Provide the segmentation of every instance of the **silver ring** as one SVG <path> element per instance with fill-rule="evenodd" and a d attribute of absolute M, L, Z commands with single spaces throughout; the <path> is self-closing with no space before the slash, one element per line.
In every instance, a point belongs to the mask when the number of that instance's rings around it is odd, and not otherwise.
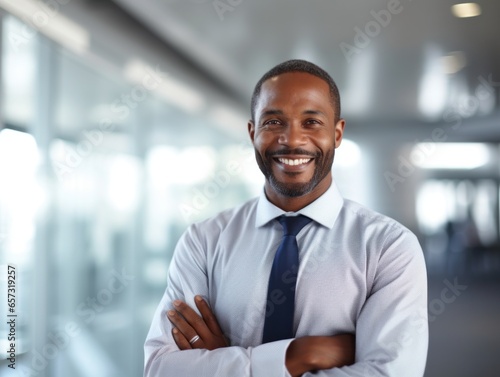
<path fill-rule="evenodd" d="M 189 342 L 191 344 L 193 344 L 200 339 L 200 336 L 199 335 L 195 335 Z"/>

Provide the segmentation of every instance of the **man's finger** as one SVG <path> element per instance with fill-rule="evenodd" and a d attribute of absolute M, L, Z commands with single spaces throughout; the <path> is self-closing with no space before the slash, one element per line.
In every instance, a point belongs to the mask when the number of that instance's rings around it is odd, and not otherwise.
<path fill-rule="evenodd" d="M 195 298 L 195 302 L 198 309 L 202 315 L 204 321 L 212 333 L 216 335 L 222 336 L 223 334 L 221 329 L 216 318 L 208 304 L 201 296 L 197 295 Z"/>
<path fill-rule="evenodd" d="M 199 305 L 205 305 L 199 313 L 204 313 L 213 330 L 209 328 L 203 317 L 202 317 L 185 303 L 179 300 L 173 301 L 174 310 L 168 310 L 167 313 L 168 318 L 173 325 L 183 336 L 186 340 L 179 339 L 178 347 L 187 347 L 186 339 L 192 349 L 205 349 L 212 350 L 228 346 L 228 342 L 221 332 L 216 319 L 206 302 L 199 303 Z M 197 304 L 198 309 L 200 308 Z"/>
<path fill-rule="evenodd" d="M 186 333 L 184 330 L 187 326 L 181 327 L 177 326 L 182 333 L 189 339 L 194 336 L 197 335 L 204 339 L 208 339 L 212 335 L 211 331 L 208 327 L 203 318 L 198 315 L 194 310 L 185 303 L 179 300 L 173 301 L 174 307 L 177 312 L 177 316 L 182 316 L 185 321 L 189 327 L 191 327 L 192 331 L 188 330 Z"/>
<path fill-rule="evenodd" d="M 183 350 L 192 349 L 192 348 L 188 341 L 182 333 L 175 327 L 172 330 L 172 334 L 175 341 L 180 350 Z"/>
<path fill-rule="evenodd" d="M 172 324 L 188 341 L 193 338 L 197 335 L 199 335 L 195 329 L 191 326 L 181 314 L 174 310 L 169 310 L 167 313 L 168 318 Z M 196 348 L 195 346 L 191 348 Z M 199 344 L 194 345 L 198 346 Z"/>

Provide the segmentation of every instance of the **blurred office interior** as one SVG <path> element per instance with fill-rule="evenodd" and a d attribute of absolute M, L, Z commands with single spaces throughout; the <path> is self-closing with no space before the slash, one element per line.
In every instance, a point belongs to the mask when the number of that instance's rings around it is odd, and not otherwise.
<path fill-rule="evenodd" d="M 1 278 L 0 376 L 79 377 L 142 376 L 143 345 L 154 311 L 164 291 L 169 262 L 178 237 L 188 225 L 257 195 L 263 184 L 247 134 L 251 90 L 262 74 L 277 63 L 296 57 L 309 60 L 328 70 L 339 85 L 346 124 L 345 140 L 336 153 L 333 174 L 344 196 L 399 220 L 418 235 L 426 256 L 429 278 L 430 345 L 426 377 L 500 376 L 500 225 L 500 3 L 493 0 L 458 6 L 452 1 L 406 0 L 339 2 L 312 1 L 186 0 L 0 0 L 0 250 Z M 7 345 L 5 271 L 7 263 L 17 266 L 18 369 L 10 375 L 5 361 Z M 443 290 L 452 285 L 454 294 L 443 299 Z"/>

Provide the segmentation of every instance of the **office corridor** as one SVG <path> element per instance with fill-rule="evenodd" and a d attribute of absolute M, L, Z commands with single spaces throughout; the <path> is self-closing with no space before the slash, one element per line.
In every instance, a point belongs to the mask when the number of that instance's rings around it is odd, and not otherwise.
<path fill-rule="evenodd" d="M 434 277 L 429 280 L 430 344 L 425 377 L 500 377 L 500 278 Z M 442 290 L 447 288 L 445 281 L 453 283 L 455 278 L 461 287 L 460 294 L 453 302 L 441 304 L 433 300 L 441 301 Z M 452 300 L 451 295 L 447 292 L 448 301 Z"/>

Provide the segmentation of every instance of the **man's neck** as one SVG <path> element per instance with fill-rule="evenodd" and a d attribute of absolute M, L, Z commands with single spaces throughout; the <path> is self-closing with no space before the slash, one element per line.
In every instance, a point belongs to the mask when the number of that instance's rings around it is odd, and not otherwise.
<path fill-rule="evenodd" d="M 295 197 L 285 196 L 278 193 L 272 188 L 267 180 L 265 184 L 265 193 L 268 200 L 273 204 L 284 211 L 289 212 L 296 212 L 310 204 L 326 192 L 332 184 L 332 179 L 331 175 L 328 175 L 310 192 L 302 196 Z"/>

